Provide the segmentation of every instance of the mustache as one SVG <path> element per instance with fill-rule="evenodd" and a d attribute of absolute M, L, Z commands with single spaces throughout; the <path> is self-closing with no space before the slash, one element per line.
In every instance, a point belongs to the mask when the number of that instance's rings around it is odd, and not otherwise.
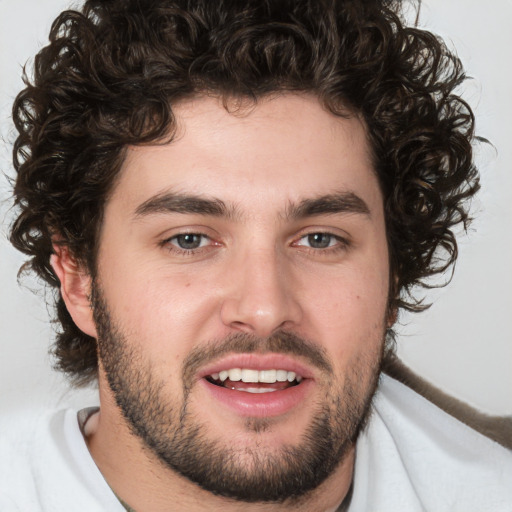
<path fill-rule="evenodd" d="M 296 356 L 304 359 L 310 364 L 327 373 L 333 374 L 333 367 L 325 350 L 317 344 L 290 332 L 279 331 L 266 338 L 261 338 L 245 333 L 234 333 L 221 340 L 212 340 L 205 345 L 192 350 L 183 363 L 182 377 L 186 386 L 190 385 L 199 369 L 206 364 L 220 357 L 234 353 L 279 353 Z"/>

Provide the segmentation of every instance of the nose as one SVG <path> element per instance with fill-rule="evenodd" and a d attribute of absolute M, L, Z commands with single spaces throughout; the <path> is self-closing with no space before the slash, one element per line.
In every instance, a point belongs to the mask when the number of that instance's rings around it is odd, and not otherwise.
<path fill-rule="evenodd" d="M 298 283 L 293 279 L 292 270 L 284 255 L 279 255 L 276 250 L 271 249 L 250 252 L 240 256 L 236 262 L 231 262 L 229 269 L 230 276 L 229 287 L 226 291 L 221 308 L 221 318 L 223 323 L 230 328 L 260 337 L 267 337 L 277 330 L 288 328 L 298 324 L 302 318 L 302 310 L 298 296 Z"/>

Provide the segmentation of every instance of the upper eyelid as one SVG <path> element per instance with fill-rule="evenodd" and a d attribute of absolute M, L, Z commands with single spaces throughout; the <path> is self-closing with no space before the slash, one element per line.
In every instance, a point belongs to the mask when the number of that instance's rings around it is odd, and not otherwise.
<path fill-rule="evenodd" d="M 181 235 L 196 235 L 206 237 L 210 239 L 214 239 L 216 237 L 210 233 L 207 234 L 208 228 L 201 226 L 199 227 L 183 227 L 168 229 L 158 235 L 158 238 L 162 240 L 162 242 L 168 241 Z"/>
<path fill-rule="evenodd" d="M 290 237 L 291 238 L 298 240 L 311 235 L 318 234 L 328 235 L 338 239 L 348 239 L 351 237 L 346 233 L 342 234 L 326 229 L 316 229 L 308 230 L 300 231 L 300 232 Z M 216 237 L 203 231 L 195 229 L 180 229 L 179 231 L 170 235 L 164 234 L 160 236 L 164 242 L 170 240 L 179 236 L 188 235 L 195 235 L 205 237 L 209 239 L 214 240 Z"/>
<path fill-rule="evenodd" d="M 188 232 L 181 232 L 174 234 L 170 236 L 164 236 L 158 244 L 161 248 L 172 246 L 172 250 L 179 251 L 192 252 L 201 250 L 210 245 L 214 245 L 212 237 L 206 234 L 193 231 Z M 185 236 L 187 235 L 193 235 L 200 236 L 207 239 L 210 242 L 204 246 L 202 246 L 192 249 L 186 249 L 182 248 L 176 243 L 176 239 L 180 236 Z"/>
<path fill-rule="evenodd" d="M 303 234 L 301 234 L 298 238 L 298 240 L 314 235 L 324 235 L 329 236 L 336 239 L 343 239 L 343 237 L 342 236 L 331 232 L 323 231 L 313 231 Z"/>
<path fill-rule="evenodd" d="M 174 239 L 180 236 L 184 236 L 191 235 L 199 236 L 211 239 L 212 238 L 210 235 L 196 231 L 181 231 L 181 232 L 168 236 L 164 236 L 165 240 L 169 240 Z"/>
<path fill-rule="evenodd" d="M 314 226 L 310 226 L 300 230 L 294 235 L 290 236 L 290 243 L 293 244 L 306 237 L 316 234 L 328 235 L 343 243 L 350 244 L 352 238 L 350 234 L 339 228 L 325 228 Z M 219 239 L 225 238 L 218 233 L 211 234 L 206 232 L 208 228 L 204 226 L 196 227 L 193 226 L 189 228 L 185 227 L 175 228 L 178 230 L 171 234 L 163 234 L 159 236 L 161 244 L 164 244 L 183 235 L 196 235 L 206 238 L 212 242 L 222 243 Z"/>
<path fill-rule="evenodd" d="M 316 234 L 322 234 L 329 235 L 338 239 L 343 240 L 349 241 L 351 239 L 351 235 L 346 231 L 340 228 L 331 227 L 327 227 L 323 228 L 322 227 L 312 226 L 299 230 L 297 234 L 293 237 L 296 241 L 304 237 Z"/>
<path fill-rule="evenodd" d="M 176 239 L 181 236 L 197 236 L 203 238 L 201 239 L 206 239 L 213 242 L 213 238 L 207 234 L 198 232 L 191 231 L 189 232 L 181 232 L 165 238 L 166 239 L 162 241 L 165 243 L 169 242 Z"/>
<path fill-rule="evenodd" d="M 350 242 L 348 238 L 348 237 L 341 236 L 330 232 L 322 231 L 313 231 L 308 233 L 307 233 L 297 237 L 293 243 L 294 244 L 307 237 L 313 235 L 318 234 L 327 235 L 333 238 L 338 242 L 344 245 L 348 245 Z"/>
<path fill-rule="evenodd" d="M 192 232 L 185 232 L 177 233 L 162 240 L 159 244 L 161 248 L 175 255 L 175 256 L 188 257 L 198 256 L 207 252 L 217 245 L 210 236 L 205 234 L 191 231 Z M 198 247 L 189 248 L 181 247 L 176 240 L 179 236 L 185 236 L 188 235 L 193 235 L 200 236 L 207 239 L 207 243 L 202 246 L 202 241 Z"/>

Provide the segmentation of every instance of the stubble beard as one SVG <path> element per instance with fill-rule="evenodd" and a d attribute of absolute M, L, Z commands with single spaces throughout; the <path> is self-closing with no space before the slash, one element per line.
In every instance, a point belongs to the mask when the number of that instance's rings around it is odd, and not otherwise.
<path fill-rule="evenodd" d="M 242 449 L 234 448 L 226 441 L 211 439 L 208 427 L 190 411 L 191 376 L 196 366 L 211 357 L 212 353 L 261 351 L 282 352 L 307 357 L 313 365 L 325 364 L 324 372 L 331 366 L 320 348 L 288 332 L 278 333 L 265 340 L 238 334 L 223 340 L 210 343 L 210 349 L 198 350 L 183 363 L 182 374 L 183 380 L 182 401 L 172 401 L 164 382 L 155 378 L 151 363 L 129 343 L 111 316 L 98 284 L 93 289 L 93 307 L 98 336 L 99 356 L 111 391 L 130 429 L 164 465 L 213 494 L 244 502 L 271 502 L 278 503 L 298 501 L 315 489 L 333 473 L 351 450 L 370 416 L 372 399 L 376 390 L 382 361 L 382 350 L 374 354 L 367 354 L 349 369 L 343 384 L 338 383 L 333 374 L 329 376 L 333 384 L 316 403 L 310 424 L 296 445 L 283 445 L 279 450 L 262 448 L 257 442 Z M 244 428 L 256 438 L 272 428 L 271 420 L 259 418 L 248 418 Z"/>

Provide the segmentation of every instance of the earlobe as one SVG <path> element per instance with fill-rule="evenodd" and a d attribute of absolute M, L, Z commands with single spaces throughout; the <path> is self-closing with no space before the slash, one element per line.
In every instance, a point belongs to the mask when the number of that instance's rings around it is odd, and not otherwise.
<path fill-rule="evenodd" d="M 50 263 L 60 282 L 60 289 L 61 295 L 72 318 L 76 325 L 86 334 L 97 339 L 97 335 L 93 316 L 93 312 L 90 301 L 91 284 L 91 278 L 89 274 L 75 259 L 70 253 L 68 248 L 62 245 L 54 244 L 54 253 L 50 259 Z"/>

